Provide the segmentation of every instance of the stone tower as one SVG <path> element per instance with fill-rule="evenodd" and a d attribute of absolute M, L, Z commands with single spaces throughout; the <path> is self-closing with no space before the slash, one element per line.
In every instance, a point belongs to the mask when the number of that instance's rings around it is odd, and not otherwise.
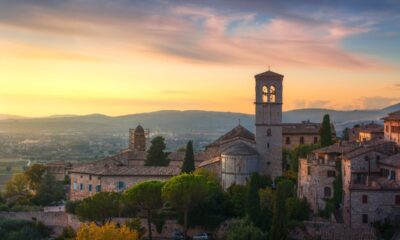
<path fill-rule="evenodd" d="M 145 132 L 142 126 L 140 125 L 139 125 L 134 129 L 130 129 L 129 144 L 129 148 L 133 150 L 140 151 L 146 151 L 146 139 Z"/>
<path fill-rule="evenodd" d="M 259 170 L 261 174 L 269 175 L 273 178 L 282 175 L 282 98 L 283 86 L 282 88 L 283 75 L 278 74 L 271 71 L 268 71 L 255 76 L 256 85 L 255 88 L 256 94 L 255 105 L 256 147 L 260 157 L 260 162 Z"/>

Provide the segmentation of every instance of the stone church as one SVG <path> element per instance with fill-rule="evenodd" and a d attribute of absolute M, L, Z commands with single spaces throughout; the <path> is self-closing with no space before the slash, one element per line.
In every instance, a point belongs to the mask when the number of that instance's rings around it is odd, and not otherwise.
<path fill-rule="evenodd" d="M 227 188 L 233 184 L 244 184 L 253 172 L 271 176 L 272 178 L 282 175 L 282 148 L 292 148 L 298 145 L 315 143 L 319 142 L 319 134 L 320 124 L 307 122 L 282 124 L 283 84 L 284 76 L 270 71 L 255 75 L 255 135 L 240 124 L 207 146 L 204 151 L 195 153 L 195 167 L 212 170 L 220 179 L 223 187 Z M 71 182 L 70 196 L 72 200 L 82 199 L 101 191 L 122 191 L 131 186 L 145 180 L 164 180 L 179 174 L 185 152 L 172 152 L 167 155 L 171 163 L 166 167 L 154 167 L 144 166 L 146 155 L 146 134 L 144 128 L 140 125 L 134 129 L 130 129 L 129 147 L 117 154 L 100 161 L 93 162 L 76 166 L 69 170 Z"/>

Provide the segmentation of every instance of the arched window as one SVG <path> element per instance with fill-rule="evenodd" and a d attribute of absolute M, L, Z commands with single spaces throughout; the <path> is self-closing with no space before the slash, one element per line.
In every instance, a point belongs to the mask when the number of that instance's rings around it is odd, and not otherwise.
<path fill-rule="evenodd" d="M 270 86 L 269 91 L 269 102 L 274 102 L 272 103 L 276 102 L 276 90 L 275 86 Z"/>
<path fill-rule="evenodd" d="M 271 136 L 272 134 L 272 132 L 270 128 L 268 128 L 267 131 L 267 136 Z"/>
<path fill-rule="evenodd" d="M 318 137 L 315 136 L 314 139 L 314 144 L 317 144 L 318 142 Z"/>
<path fill-rule="evenodd" d="M 289 145 L 291 144 L 291 140 L 290 137 L 286 137 L 286 144 Z"/>
<path fill-rule="evenodd" d="M 263 86 L 262 89 L 262 102 L 267 102 L 268 100 L 268 88 L 267 86 Z"/>
<path fill-rule="evenodd" d="M 329 187 L 325 187 L 324 190 L 324 196 L 327 197 L 331 197 L 331 188 Z"/>
<path fill-rule="evenodd" d="M 302 135 L 300 138 L 300 144 L 304 144 L 304 137 Z"/>

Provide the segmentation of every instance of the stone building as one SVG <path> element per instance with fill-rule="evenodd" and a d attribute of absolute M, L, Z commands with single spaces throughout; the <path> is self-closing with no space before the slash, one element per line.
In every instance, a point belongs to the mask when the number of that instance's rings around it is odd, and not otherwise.
<path fill-rule="evenodd" d="M 300 159 L 299 165 L 298 186 L 298 195 L 307 199 L 312 209 L 315 213 L 325 208 L 325 199 L 329 199 L 334 193 L 333 182 L 337 177 L 341 177 L 342 183 L 342 202 L 338 221 L 344 221 L 344 223 L 353 228 L 359 228 L 368 227 L 374 222 L 378 221 L 382 222 L 389 221 L 393 223 L 399 222 L 400 218 L 400 179 L 397 174 L 400 174 L 400 158 L 399 149 L 394 142 L 382 140 L 377 140 L 362 142 L 347 142 L 339 143 L 323 148 L 315 150 L 312 154 L 305 159 Z M 341 165 L 340 169 L 337 167 Z"/>
<path fill-rule="evenodd" d="M 383 126 L 374 122 L 372 122 L 368 123 L 356 124 L 354 127 L 347 129 L 347 133 L 349 137 L 348 141 L 353 141 L 360 142 L 373 140 L 378 139 L 382 139 L 383 137 Z"/>
<path fill-rule="evenodd" d="M 342 154 L 351 151 L 358 146 L 354 144 L 347 144 L 335 143 L 337 144 L 315 150 L 306 158 L 300 158 L 299 161 L 298 184 L 298 196 L 307 199 L 310 205 L 311 210 L 315 213 L 317 213 L 321 210 L 325 209 L 326 202 L 325 199 L 331 199 L 333 196 L 333 184 L 335 179 L 339 174 L 341 170 L 337 162 L 341 161 Z"/>
<path fill-rule="evenodd" d="M 384 138 L 389 141 L 393 141 L 400 145 L 400 111 L 396 111 L 391 113 L 386 117 L 383 118 L 384 122 Z"/>
<path fill-rule="evenodd" d="M 300 145 L 307 144 L 317 144 L 320 140 L 320 130 L 323 124 L 319 123 L 313 123 L 309 121 L 303 121 L 300 123 L 282 123 L 282 147 L 288 149 L 292 149 Z M 332 139 L 336 139 L 336 134 L 335 129 L 333 124 L 331 124 Z"/>
<path fill-rule="evenodd" d="M 55 177 L 57 181 L 64 181 L 66 176 L 69 174 L 69 170 L 71 170 L 73 165 L 71 163 L 63 161 L 57 161 L 53 162 L 50 162 L 45 164 L 45 166 L 47 169 L 47 171 Z"/>

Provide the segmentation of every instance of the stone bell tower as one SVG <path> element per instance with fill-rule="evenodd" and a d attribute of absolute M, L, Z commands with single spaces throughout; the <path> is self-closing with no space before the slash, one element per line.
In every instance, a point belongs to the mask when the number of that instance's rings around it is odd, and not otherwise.
<path fill-rule="evenodd" d="M 268 70 L 267 72 L 261 73 L 255 76 L 256 85 L 255 90 L 256 94 L 255 105 L 256 147 L 260 157 L 259 162 L 260 163 L 259 170 L 261 174 L 269 175 L 273 178 L 282 175 L 282 94 L 283 90 L 282 83 L 284 76 Z"/>

